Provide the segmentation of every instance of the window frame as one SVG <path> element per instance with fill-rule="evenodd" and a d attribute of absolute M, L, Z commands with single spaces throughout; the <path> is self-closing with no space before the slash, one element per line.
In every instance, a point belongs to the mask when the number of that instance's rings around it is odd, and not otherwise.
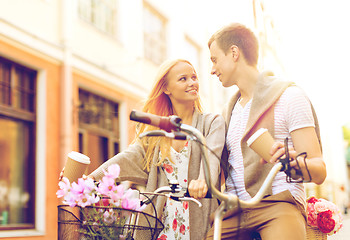
<path fill-rule="evenodd" d="M 117 1 L 115 0 L 78 0 L 77 13 L 78 17 L 82 20 L 90 24 L 99 30 L 111 36 L 115 37 L 117 36 L 118 28 L 117 22 L 118 18 Z M 102 9 L 105 8 L 105 10 L 102 14 Z M 110 9 L 110 10 L 106 12 L 106 9 Z M 111 15 L 108 18 L 107 15 Z"/>
<path fill-rule="evenodd" d="M 7 65 L 9 66 L 9 71 L 7 76 L 9 81 L 8 90 L 8 99 L 7 103 L 4 99 L 0 99 L 0 115 L 2 119 L 6 119 L 15 122 L 19 122 L 25 125 L 28 130 L 28 137 L 25 144 L 27 152 L 25 160 L 26 166 L 24 169 L 29 169 L 27 173 L 28 177 L 27 180 L 33 183 L 28 187 L 29 191 L 31 209 L 29 209 L 29 214 L 31 214 L 33 218 L 33 223 L 19 223 L 3 225 L 0 225 L 0 231 L 2 234 L 6 231 L 25 230 L 33 230 L 37 228 L 38 224 L 38 219 L 37 210 L 38 206 L 37 201 L 37 175 L 36 177 L 37 169 L 37 151 L 36 153 L 37 145 L 37 101 L 38 103 L 37 95 L 38 71 L 34 70 L 23 65 L 0 56 L 0 62 L 1 66 L 0 73 L 4 74 L 2 66 Z M 0 94 L 5 93 L 5 87 L 4 75 L 0 77 Z M 32 91 L 32 99 L 31 106 L 24 107 L 26 106 L 28 100 L 23 96 Z M 17 77 L 18 72 L 22 72 L 24 77 L 24 81 L 31 81 L 31 83 L 23 82 L 22 79 Z M 28 85 L 32 84 L 32 89 L 25 89 Z M 24 108 L 30 108 L 28 109 L 22 109 Z M 18 91 L 17 96 L 16 91 Z"/>
<path fill-rule="evenodd" d="M 145 1 L 143 1 L 143 7 L 142 11 L 143 15 L 142 17 L 143 21 L 143 31 L 144 57 L 149 60 L 156 64 L 160 64 L 166 59 L 167 55 L 167 37 L 166 39 L 167 33 L 167 19 L 153 7 Z M 146 26 L 147 22 L 152 22 L 157 19 L 160 23 L 161 29 L 159 34 L 154 34 L 154 32 L 149 32 Z M 152 17 L 152 19 L 146 19 L 146 14 L 149 13 Z M 150 24 L 153 26 L 155 24 Z"/>
<path fill-rule="evenodd" d="M 200 75 L 201 63 L 201 48 L 192 38 L 187 35 L 185 37 L 185 50 L 186 50 L 185 54 L 188 55 L 187 58 L 192 64 L 196 70 L 198 75 Z M 194 55 L 190 54 L 188 54 L 188 52 L 192 53 L 196 53 Z M 190 48 L 192 49 L 189 49 Z M 192 50 L 194 51 L 191 51 Z M 193 59 L 194 58 L 196 59 Z"/>
<path fill-rule="evenodd" d="M 99 94 L 89 90 L 79 87 L 78 92 L 79 92 L 78 97 L 79 101 L 78 112 L 78 134 L 79 144 L 78 142 L 79 151 L 87 155 L 86 151 L 88 143 L 88 135 L 91 134 L 97 135 L 101 138 L 106 138 L 107 140 L 108 153 L 107 154 L 108 158 L 112 157 L 117 153 L 121 151 L 120 146 L 120 102 L 112 100 L 102 94 Z M 84 104 L 81 101 L 81 91 L 88 95 L 88 103 L 91 103 L 91 98 L 97 98 L 104 101 L 108 104 L 112 104 L 114 110 L 113 112 L 114 116 L 112 119 L 112 129 L 105 129 L 95 125 L 97 124 L 91 124 L 81 121 L 80 116 L 80 112 Z M 117 144 L 119 147 L 116 152 L 114 146 Z M 108 159 L 104 159 L 105 162 Z"/>

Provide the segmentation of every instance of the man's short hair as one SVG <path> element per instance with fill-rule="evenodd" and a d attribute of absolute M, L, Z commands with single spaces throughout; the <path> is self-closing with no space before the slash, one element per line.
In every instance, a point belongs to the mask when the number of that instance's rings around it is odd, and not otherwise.
<path fill-rule="evenodd" d="M 208 42 L 209 49 L 211 45 L 215 40 L 221 50 L 226 54 L 232 45 L 236 45 L 240 50 L 242 52 L 245 59 L 248 64 L 252 66 L 257 66 L 259 51 L 259 46 L 258 41 L 254 33 L 244 25 L 237 23 L 233 23 L 222 28 L 212 35 Z"/>

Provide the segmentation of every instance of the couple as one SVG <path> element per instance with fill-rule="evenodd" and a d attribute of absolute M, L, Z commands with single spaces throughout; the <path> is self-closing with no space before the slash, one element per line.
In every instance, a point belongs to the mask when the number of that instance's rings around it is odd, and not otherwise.
<path fill-rule="evenodd" d="M 258 54 L 258 42 L 251 30 L 240 24 L 235 23 L 222 28 L 211 37 L 208 44 L 213 65 L 211 73 L 217 75 L 224 87 L 237 86 L 239 90 L 228 103 L 222 116 L 217 114 L 203 113 L 198 95 L 199 83 L 196 72 L 191 63 L 185 60 L 175 60 L 166 62 L 160 67 L 155 84 L 142 111 L 163 116 L 178 115 L 184 123 L 196 127 L 206 138 L 207 144 L 217 156 L 223 156 L 220 162 L 213 153 L 209 153 L 211 179 L 218 188 L 221 167 L 226 176 L 226 191 L 246 200 L 250 199 L 261 185 L 271 167 L 284 153 L 283 140 L 288 136 L 290 157 L 294 160 L 290 164 L 295 167 L 297 160 L 305 177 L 307 175 L 303 158 L 296 158 L 297 153 L 307 152 L 306 162 L 311 176 L 312 183 L 321 184 L 326 178 L 326 168 L 322 157 L 318 122 L 311 104 L 302 90 L 290 82 L 280 81 L 271 75 L 259 73 L 257 68 Z M 169 180 L 177 179 L 181 186 L 188 188 L 191 196 L 200 200 L 204 207 L 198 208 L 197 204 L 178 202 L 167 199 L 157 199 L 156 209 L 163 222 L 165 227 L 158 239 L 212 239 L 213 229 L 210 229 L 209 217 L 218 206 L 216 199 L 203 199 L 208 189 L 204 179 L 201 154 L 198 146 L 189 142 L 158 137 L 137 139 L 127 149 L 110 159 L 89 175 L 96 180 L 101 179 L 104 170 L 111 164 L 116 163 L 120 164 L 120 181 L 129 180 L 146 186 L 146 191 L 153 191 L 159 187 L 168 185 Z M 306 239 L 305 200 L 303 183 L 287 183 L 285 172 L 280 172 L 276 177 L 266 197 L 257 206 L 242 211 L 238 214 L 225 216 L 222 226 L 222 239 L 248 239 L 251 231 L 259 232 L 262 239 Z M 267 162 L 263 160 L 246 145 L 246 140 L 260 127 L 267 128 L 274 138 L 275 143 L 270 151 L 272 158 Z M 151 125 L 139 124 L 137 134 L 154 129 Z M 239 225 L 245 229 L 238 231 Z"/>

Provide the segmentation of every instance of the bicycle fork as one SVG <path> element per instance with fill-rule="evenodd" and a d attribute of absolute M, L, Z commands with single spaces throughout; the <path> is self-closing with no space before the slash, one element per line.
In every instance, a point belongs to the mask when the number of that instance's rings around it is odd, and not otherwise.
<path fill-rule="evenodd" d="M 214 232 L 213 239 L 216 240 L 221 240 L 221 230 L 223 217 L 226 212 L 225 209 L 225 204 L 220 204 L 220 205 L 216 211 L 215 213 L 214 224 Z"/>

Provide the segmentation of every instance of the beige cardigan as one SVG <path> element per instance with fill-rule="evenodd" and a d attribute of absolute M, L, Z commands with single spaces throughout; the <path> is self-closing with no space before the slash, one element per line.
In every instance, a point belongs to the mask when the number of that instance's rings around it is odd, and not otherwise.
<path fill-rule="evenodd" d="M 141 145 L 137 143 L 132 145 L 103 164 L 91 174 L 97 180 L 103 176 L 103 169 L 106 169 L 110 164 L 118 163 L 121 169 L 120 176 L 120 181 L 129 180 L 146 186 L 146 192 L 152 192 L 162 186 L 168 186 L 168 180 L 162 168 L 152 165 L 149 172 L 143 169 L 143 159 L 145 155 L 145 151 Z M 193 117 L 192 126 L 197 128 L 205 136 L 208 147 L 214 151 L 217 156 L 221 156 L 225 140 L 225 126 L 224 119 L 219 114 L 203 114 L 195 112 Z M 218 204 L 216 199 L 204 199 L 200 202 L 204 205 L 200 209 L 197 204 L 190 202 L 189 206 L 190 212 L 190 229 L 191 240 L 198 240 L 203 239 L 209 228 L 209 217 L 212 212 L 216 210 Z M 189 142 L 190 156 L 190 160 L 188 170 L 188 182 L 203 175 L 203 169 L 201 166 L 202 158 L 200 149 L 198 144 Z M 220 162 L 213 154 L 209 152 L 210 168 L 212 181 L 218 188 L 219 184 Z M 165 202 L 165 198 L 158 198 L 155 203 L 158 219 L 162 214 Z M 154 162 L 158 159 L 160 149 L 156 148 L 154 156 Z"/>
<path fill-rule="evenodd" d="M 270 170 L 273 166 L 273 164 L 267 164 L 261 165 L 259 162 L 260 157 L 251 149 L 247 145 L 246 141 L 255 131 L 262 127 L 267 128 L 271 135 L 274 136 L 274 105 L 288 86 L 289 87 L 295 84 L 293 82 L 281 81 L 274 77 L 272 73 L 267 72 L 260 75 L 258 82 L 254 91 L 254 94 L 247 124 L 245 131 L 241 140 L 241 144 L 244 166 L 244 179 L 247 192 L 253 197 L 258 191 Z M 240 96 L 238 91 L 231 99 L 227 106 L 224 110 L 223 115 L 227 126 L 229 125 L 232 111 Z M 222 164 L 226 177 L 229 170 L 228 157 L 227 149 L 225 148 L 222 159 Z M 316 132 L 320 140 L 319 127 L 316 115 L 312 105 L 311 105 L 315 121 Z M 270 186 L 267 192 L 267 195 L 272 195 L 272 190 Z"/>

